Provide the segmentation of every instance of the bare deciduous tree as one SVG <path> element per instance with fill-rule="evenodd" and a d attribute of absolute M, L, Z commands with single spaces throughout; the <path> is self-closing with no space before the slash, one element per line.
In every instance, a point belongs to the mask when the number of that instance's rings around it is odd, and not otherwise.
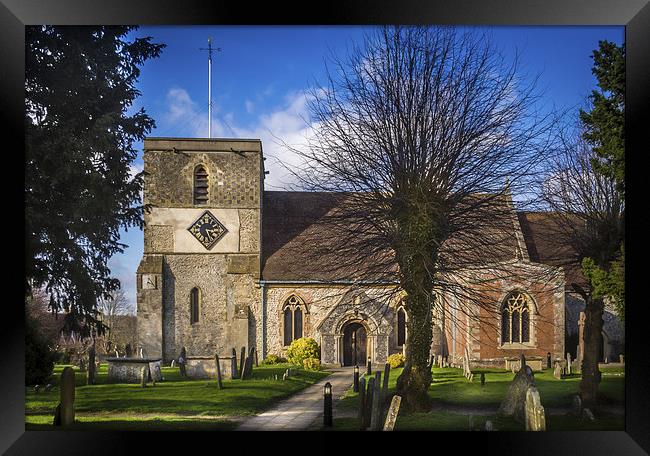
<path fill-rule="evenodd" d="M 512 209 L 511 194 L 521 194 L 531 186 L 545 158 L 553 122 L 533 109 L 539 100 L 534 81 L 527 84 L 519 72 L 517 60 L 509 62 L 493 48 L 487 36 L 441 27 L 385 27 L 368 36 L 344 58 L 333 58 L 334 66 L 328 69 L 327 87 L 313 89 L 309 105 L 313 130 L 305 148 L 291 148 L 304 160 L 297 169 L 291 169 L 301 189 L 319 192 L 329 201 L 327 213 L 318 214 L 319 224 L 328 226 L 328 235 L 309 245 L 312 255 L 328 265 L 329 278 L 398 285 L 392 289 L 406 292 L 405 308 L 408 314 L 406 364 L 397 386 L 406 406 L 412 410 L 427 408 L 431 371 L 428 364 L 432 339 L 432 318 L 453 303 L 449 296 L 456 296 L 494 313 L 494 301 L 488 298 L 499 278 L 523 272 L 513 270 L 513 258 L 521 257 L 521 244 L 512 236 L 516 215 Z M 476 306 L 461 305 L 459 311 L 475 313 Z"/>
<path fill-rule="evenodd" d="M 590 258 L 601 270 L 608 271 L 613 260 L 617 258 L 624 233 L 624 202 L 613 180 L 593 171 L 593 163 L 596 155 L 591 147 L 578 137 L 577 133 L 562 133 L 559 152 L 549 166 L 549 176 L 542 187 L 542 200 L 552 212 L 553 222 L 548 233 L 558 243 L 570 246 L 571 256 L 567 256 L 567 266 L 585 271 L 585 259 Z M 596 399 L 600 380 L 598 364 L 603 340 L 602 336 L 604 303 L 603 297 L 597 294 L 587 272 L 587 280 L 572 285 L 585 301 L 584 351 L 582 363 L 580 389 L 583 402 L 592 402 Z"/>

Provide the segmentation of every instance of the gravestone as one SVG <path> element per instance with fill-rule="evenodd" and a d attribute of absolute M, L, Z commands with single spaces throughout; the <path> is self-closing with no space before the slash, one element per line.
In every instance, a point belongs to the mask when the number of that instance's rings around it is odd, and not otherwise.
<path fill-rule="evenodd" d="M 178 360 L 179 365 L 180 375 L 184 377 L 186 376 L 186 370 L 187 352 L 186 348 L 183 346 L 180 353 Z"/>
<path fill-rule="evenodd" d="M 619 362 L 622 364 L 624 364 L 624 356 L 625 355 L 621 354 L 619 356 Z"/>
<path fill-rule="evenodd" d="M 144 366 L 141 368 L 140 375 L 140 384 L 142 388 L 145 388 L 147 383 L 148 375 L 148 368 Z"/>
<path fill-rule="evenodd" d="M 73 369 L 70 367 L 65 367 L 60 378 L 60 401 L 57 412 L 55 412 L 55 421 L 58 425 L 65 426 L 73 424 L 75 419 L 74 400 L 75 402 L 75 375 Z"/>
<path fill-rule="evenodd" d="M 95 381 L 95 372 L 96 368 L 95 361 L 95 350 L 94 346 L 91 346 L 88 351 L 88 366 L 87 381 L 87 385 L 93 385 Z"/>
<path fill-rule="evenodd" d="M 115 357 L 118 358 L 119 358 L 119 353 L 117 349 L 115 349 Z"/>
<path fill-rule="evenodd" d="M 161 361 L 155 361 L 149 363 L 149 375 L 153 383 L 154 382 L 161 381 L 163 380 L 161 368 Z"/>
<path fill-rule="evenodd" d="M 399 411 L 400 406 L 401 402 L 401 396 L 394 395 L 392 399 L 388 411 L 384 425 L 383 431 L 393 431 Z"/>
<path fill-rule="evenodd" d="M 371 423 L 371 419 L 373 403 L 375 399 L 374 395 L 375 385 L 375 377 L 370 377 L 368 381 L 367 387 L 367 391 L 365 401 L 364 420 L 363 429 L 367 429 Z"/>
<path fill-rule="evenodd" d="M 231 371 L 231 378 L 234 379 L 238 378 L 237 354 L 235 348 L 232 348 Z M 277 374 L 276 376 L 276 381 L 277 379 Z"/>
<path fill-rule="evenodd" d="M 584 338 L 584 330 L 586 319 L 586 315 L 584 311 L 581 311 L 579 315 L 578 326 L 578 344 L 577 351 L 578 369 L 581 370 L 582 366 L 582 361 L 584 357 L 584 345 L 585 347 Z"/>
<path fill-rule="evenodd" d="M 143 348 L 141 346 L 140 351 L 140 358 L 143 359 L 145 358 L 145 356 Z"/>
<path fill-rule="evenodd" d="M 382 397 L 387 398 L 388 390 L 388 386 L 390 371 L 390 364 L 386 363 L 385 365 L 383 377 L 382 393 Z"/>
<path fill-rule="evenodd" d="M 492 421 L 488 420 L 486 420 L 485 425 L 485 431 L 493 431 L 493 425 Z"/>
<path fill-rule="evenodd" d="M 174 368 L 176 364 L 176 360 L 173 359 L 171 362 L 171 367 Z"/>
<path fill-rule="evenodd" d="M 130 344 L 128 342 L 125 347 L 125 355 L 127 358 L 131 358 L 132 356 L 132 348 Z"/>
<path fill-rule="evenodd" d="M 525 415 L 525 427 L 526 431 L 545 431 L 546 429 L 545 412 L 543 406 L 541 405 L 539 393 L 535 386 L 530 386 L 526 392 Z"/>
<path fill-rule="evenodd" d="M 243 373 L 244 369 L 246 353 L 246 347 L 242 346 L 240 352 L 239 374 L 239 377 L 242 378 Z"/>
<path fill-rule="evenodd" d="M 380 423 L 382 395 L 381 394 L 381 375 L 380 371 L 375 373 L 375 378 L 373 396 L 373 402 L 371 412 L 371 418 L 370 429 L 373 431 L 377 431 L 380 429 L 381 423 Z"/>
<path fill-rule="evenodd" d="M 250 348 L 248 355 L 244 362 L 242 366 L 241 373 L 241 378 L 242 380 L 251 378 L 252 376 L 253 360 L 254 352 L 254 348 Z"/>
<path fill-rule="evenodd" d="M 517 422 L 522 423 L 525 421 L 525 410 L 526 395 L 528 388 L 535 385 L 533 370 L 529 366 L 525 366 L 518 371 L 508 388 L 506 395 L 501 404 L 499 410 L 499 414 L 505 416 L 513 416 Z"/>
<path fill-rule="evenodd" d="M 556 379 L 561 380 L 562 378 L 562 366 L 560 361 L 555 361 L 554 373 L 553 374 Z"/>
<path fill-rule="evenodd" d="M 438 355 L 438 363 L 437 363 L 439 368 L 442 368 L 443 366 L 443 359 L 442 355 Z"/>
<path fill-rule="evenodd" d="M 40 385 L 36 384 L 38 385 L 33 386 L 35 387 L 33 388 L 35 393 L 38 394 L 40 391 L 40 387 L 41 389 Z"/>
<path fill-rule="evenodd" d="M 365 405 L 366 385 L 366 381 L 364 376 L 359 381 L 359 409 L 358 418 L 359 416 L 360 429 L 364 431 L 365 415 Z"/>
<path fill-rule="evenodd" d="M 217 385 L 218 389 L 222 389 L 223 388 L 222 381 L 221 368 L 220 366 L 219 355 L 215 353 L 216 374 L 217 378 Z"/>
<path fill-rule="evenodd" d="M 51 383 L 48 383 L 45 388 L 46 393 L 47 392 L 50 392 L 52 390 L 53 386 Z"/>
<path fill-rule="evenodd" d="M 288 374 L 285 370 L 285 373 L 283 375 L 282 380 L 285 381 L 288 379 Z"/>
<path fill-rule="evenodd" d="M 485 384 L 485 373 L 483 372 L 482 371 L 480 375 L 480 380 L 481 386 L 482 388 Z"/>
<path fill-rule="evenodd" d="M 582 414 L 583 407 L 581 398 L 579 394 L 577 394 L 572 396 L 571 414 L 579 418 Z"/>
<path fill-rule="evenodd" d="M 566 354 L 566 367 L 567 375 L 571 375 L 571 355 L 568 351 Z"/>
<path fill-rule="evenodd" d="M 586 421 L 595 421 L 595 418 L 592 412 L 589 408 L 584 408 L 582 414 L 582 419 Z"/>

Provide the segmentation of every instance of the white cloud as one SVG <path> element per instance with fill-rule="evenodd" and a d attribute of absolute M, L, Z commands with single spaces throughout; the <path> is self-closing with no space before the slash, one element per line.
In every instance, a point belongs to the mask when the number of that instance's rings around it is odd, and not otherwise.
<path fill-rule="evenodd" d="M 246 111 L 250 114 L 254 113 L 255 107 L 254 103 L 250 100 L 246 100 L 245 103 L 245 105 Z"/>

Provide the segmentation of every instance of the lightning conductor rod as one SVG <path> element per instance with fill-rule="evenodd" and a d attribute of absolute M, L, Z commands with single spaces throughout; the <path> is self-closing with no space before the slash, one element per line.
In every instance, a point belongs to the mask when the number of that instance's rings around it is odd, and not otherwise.
<path fill-rule="evenodd" d="M 221 48 L 212 48 L 212 37 L 208 37 L 208 48 L 199 48 L 200 50 L 204 50 L 208 51 L 208 138 L 211 138 L 211 128 L 212 100 L 211 96 L 212 74 L 212 51 L 221 51 Z"/>

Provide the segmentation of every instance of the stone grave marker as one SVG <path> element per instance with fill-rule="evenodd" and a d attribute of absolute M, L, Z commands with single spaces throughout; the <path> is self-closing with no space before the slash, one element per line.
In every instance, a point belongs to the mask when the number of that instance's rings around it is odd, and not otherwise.
<path fill-rule="evenodd" d="M 118 358 L 119 358 L 119 353 L 117 349 L 115 349 L 115 357 Z"/>
<path fill-rule="evenodd" d="M 251 378 L 252 376 L 253 360 L 254 352 L 254 348 L 251 347 L 249 351 L 248 355 L 244 362 L 242 366 L 241 373 L 241 378 L 242 380 Z"/>
<path fill-rule="evenodd" d="M 95 350 L 94 346 L 91 346 L 88 351 L 88 366 L 87 381 L 87 385 L 93 385 L 95 381 L 95 372 L 96 368 L 95 361 Z"/>
<path fill-rule="evenodd" d="M 624 356 L 625 355 L 621 354 L 619 356 L 619 362 L 622 364 L 624 364 Z"/>
<path fill-rule="evenodd" d="M 74 403 L 75 399 L 75 375 L 73 369 L 70 367 L 65 367 L 60 378 L 60 401 L 55 412 L 54 424 L 56 425 L 65 426 L 73 424 L 75 417 Z"/>
<path fill-rule="evenodd" d="M 244 368 L 246 353 L 246 347 L 242 346 L 240 352 L 240 358 L 239 369 L 240 369 L 239 373 L 239 377 L 242 378 Z"/>
<path fill-rule="evenodd" d="M 148 375 L 148 368 L 143 366 L 141 369 L 140 374 L 140 384 L 142 388 L 145 388 L 147 383 Z"/>
<path fill-rule="evenodd" d="M 373 396 L 373 402 L 371 410 L 371 419 L 370 428 L 372 431 L 376 431 L 380 429 L 381 423 L 380 423 L 382 395 L 381 394 L 381 372 L 375 372 L 375 378 Z"/>
<path fill-rule="evenodd" d="M 48 383 L 45 388 L 46 393 L 47 392 L 50 392 L 52 390 L 53 386 L 51 383 Z"/>
<path fill-rule="evenodd" d="M 172 369 L 174 366 L 175 368 L 176 362 L 176 360 L 172 359 L 171 364 Z"/>
<path fill-rule="evenodd" d="M 383 379 L 382 390 L 382 397 L 387 398 L 388 391 L 388 387 L 390 371 L 390 364 L 386 363 L 384 369 Z"/>
<path fill-rule="evenodd" d="M 158 381 L 163 381 L 162 373 L 161 368 L 161 361 L 154 361 L 149 363 L 149 374 L 154 384 Z"/>
<path fill-rule="evenodd" d="M 541 403 L 539 393 L 535 386 L 530 386 L 526 392 L 525 413 L 525 427 L 526 431 L 546 431 L 545 411 Z"/>
<path fill-rule="evenodd" d="M 374 398 L 375 382 L 375 378 L 371 376 L 368 380 L 366 397 L 365 401 L 364 420 L 363 429 L 366 429 L 370 426 L 371 422 L 372 408 L 375 397 Z"/>
<path fill-rule="evenodd" d="M 566 365 L 567 375 L 571 375 L 571 355 L 568 351 L 566 354 Z"/>
<path fill-rule="evenodd" d="M 393 431 L 399 411 L 400 406 L 401 402 L 401 396 L 394 395 L 391 401 L 383 428 L 383 431 Z"/>
<path fill-rule="evenodd" d="M 145 356 L 143 348 L 141 346 L 140 351 L 140 358 L 143 359 L 145 358 Z"/>
<path fill-rule="evenodd" d="M 501 404 L 499 410 L 499 414 L 505 416 L 513 416 L 516 422 L 523 423 L 525 420 L 525 408 L 526 396 L 528 388 L 535 385 L 533 372 L 530 366 L 525 366 L 518 371 L 508 388 L 506 395 Z"/>
<path fill-rule="evenodd" d="M 493 431 L 493 425 L 492 421 L 488 420 L 486 420 L 485 425 L 485 431 Z"/>
<path fill-rule="evenodd" d="M 180 355 L 178 359 L 180 374 L 181 376 L 185 377 L 186 375 L 186 371 L 187 351 L 184 345 L 181 349 Z"/>
<path fill-rule="evenodd" d="M 361 430 L 365 430 L 364 426 L 365 418 L 364 419 L 365 411 L 365 402 L 366 386 L 366 382 L 365 377 L 361 377 L 359 381 L 359 411 L 358 416 Z"/>
<path fill-rule="evenodd" d="M 592 412 L 589 408 L 584 408 L 582 414 L 582 419 L 588 421 L 595 421 L 595 418 Z"/>
<path fill-rule="evenodd" d="M 35 387 L 33 388 L 35 393 L 38 394 L 40 391 L 41 386 L 37 384 L 37 385 L 33 386 Z"/>
<path fill-rule="evenodd" d="M 221 370 L 219 358 L 219 354 L 215 354 L 215 363 L 216 369 L 217 385 L 218 389 L 222 389 L 223 388 Z"/>
<path fill-rule="evenodd" d="M 235 380 L 238 376 L 237 357 L 236 349 L 232 347 L 231 370 L 231 378 Z M 276 376 L 276 381 L 277 379 L 277 374 Z"/>
<path fill-rule="evenodd" d="M 554 373 L 553 374 L 556 379 L 561 380 L 562 378 L 562 369 L 561 362 L 557 361 L 555 361 Z"/>

